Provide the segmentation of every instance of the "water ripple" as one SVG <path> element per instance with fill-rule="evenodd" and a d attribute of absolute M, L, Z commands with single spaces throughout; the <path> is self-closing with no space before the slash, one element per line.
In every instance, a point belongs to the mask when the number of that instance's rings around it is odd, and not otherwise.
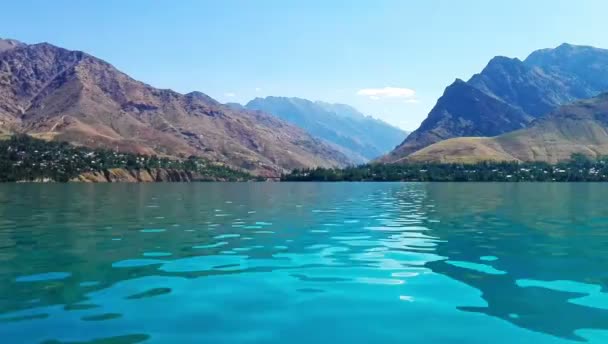
<path fill-rule="evenodd" d="M 20 186 L 0 187 L 0 198 L 15 197 L 0 209 L 0 332 L 15 342 L 136 342 L 167 343 L 198 342 L 231 343 L 307 343 L 345 342 L 352 343 L 568 343 L 580 341 L 599 343 L 608 342 L 608 289 L 605 227 L 608 211 L 602 206 L 608 187 L 577 185 L 546 186 L 536 185 L 367 183 L 363 184 L 211 183 L 186 185 Z"/>

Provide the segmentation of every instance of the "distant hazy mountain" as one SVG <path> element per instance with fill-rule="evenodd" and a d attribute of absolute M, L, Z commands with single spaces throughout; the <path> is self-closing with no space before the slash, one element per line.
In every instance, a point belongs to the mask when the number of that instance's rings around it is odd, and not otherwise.
<path fill-rule="evenodd" d="M 234 110 L 245 110 L 245 108 L 242 104 L 234 102 L 227 102 L 229 103 L 225 103 L 225 105 Z"/>
<path fill-rule="evenodd" d="M 365 115 L 350 106 L 342 104 L 333 104 L 322 102 L 314 102 L 299 98 L 272 97 L 257 98 L 249 102 L 245 107 L 251 110 L 260 110 L 270 113 L 303 129 L 315 136 L 333 144 L 350 157 L 361 162 L 375 158 L 391 150 L 407 136 L 406 132 L 377 119 Z"/>
<path fill-rule="evenodd" d="M 509 160 L 528 161 L 545 161 L 553 163 L 569 159 L 573 153 L 581 153 L 591 157 L 597 157 L 608 154 L 608 92 L 597 97 L 562 106 L 542 118 L 535 120 L 529 128 L 522 129 L 491 138 L 475 137 L 467 137 L 455 138 L 439 142 L 424 148 L 410 155 L 407 159 L 415 161 L 461 162 L 473 162 L 490 160 L 505 161 Z"/>
<path fill-rule="evenodd" d="M 176 156 L 196 155 L 265 175 L 276 175 L 288 169 L 316 166 L 340 166 L 353 162 L 340 152 L 296 127 L 263 112 L 242 110 L 222 105 L 205 94 L 198 92 L 182 94 L 169 90 L 155 88 L 131 78 L 108 63 L 83 52 L 66 50 L 46 43 L 29 45 L 10 40 L 0 40 L 0 133 L 24 132 L 39 137 L 82 145 L 149 154 Z"/>
<path fill-rule="evenodd" d="M 325 110 L 333 113 L 341 117 L 343 117 L 355 120 L 359 120 L 374 119 L 371 117 L 363 114 L 353 107 L 349 105 L 336 103 L 331 103 L 319 101 L 314 102 Z M 385 124 L 385 122 L 379 120 L 375 120 L 380 122 Z"/>
<path fill-rule="evenodd" d="M 447 89 L 422 125 L 391 153 L 381 159 L 388 162 L 400 160 L 416 151 L 436 142 L 454 137 L 469 136 L 492 136 L 526 127 L 534 119 L 542 116 L 559 106 L 580 99 L 589 98 L 608 90 L 608 50 L 564 44 L 554 49 L 546 49 L 535 51 L 525 61 L 504 57 L 496 57 L 491 60 L 481 73 L 474 75 L 466 84 L 458 80 Z"/>

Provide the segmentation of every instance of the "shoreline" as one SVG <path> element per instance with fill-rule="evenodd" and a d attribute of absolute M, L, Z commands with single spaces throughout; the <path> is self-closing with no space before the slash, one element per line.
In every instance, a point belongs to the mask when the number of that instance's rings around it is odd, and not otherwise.
<path fill-rule="evenodd" d="M 245 182 L 251 180 L 231 180 L 223 178 L 205 176 L 190 171 L 166 168 L 140 169 L 111 168 L 104 170 L 85 172 L 66 181 L 61 181 L 55 180 L 49 177 L 38 178 L 29 180 L 24 179 L 13 181 L 5 181 L 1 183 L 38 183 L 42 184 L 47 183 L 143 183 L 182 183 L 205 182 L 228 182 L 232 181 L 239 182 Z"/>

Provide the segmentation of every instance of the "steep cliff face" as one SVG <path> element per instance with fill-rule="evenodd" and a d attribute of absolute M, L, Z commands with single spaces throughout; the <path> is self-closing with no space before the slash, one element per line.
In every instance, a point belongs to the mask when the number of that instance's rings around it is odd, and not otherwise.
<path fill-rule="evenodd" d="M 532 118 L 522 111 L 507 104 L 483 92 L 461 80 L 457 80 L 449 86 L 418 130 L 414 131 L 404 142 L 393 151 L 380 160 L 386 162 L 396 162 L 419 150 L 436 142 L 455 137 L 497 135 L 501 133 L 524 128 Z"/>
<path fill-rule="evenodd" d="M 220 162 L 262 175 L 277 175 L 284 171 L 300 167 L 323 166 L 341 166 L 351 162 L 346 156 L 296 127 L 266 113 L 232 108 L 221 104 L 201 92 L 182 94 L 170 90 L 158 89 L 133 79 L 106 62 L 82 52 L 63 49 L 46 43 L 30 45 L 6 41 L 0 41 L 0 132 L 19 132 L 50 140 L 66 141 L 78 145 L 136 153 L 175 156 L 199 156 L 215 162 Z"/>

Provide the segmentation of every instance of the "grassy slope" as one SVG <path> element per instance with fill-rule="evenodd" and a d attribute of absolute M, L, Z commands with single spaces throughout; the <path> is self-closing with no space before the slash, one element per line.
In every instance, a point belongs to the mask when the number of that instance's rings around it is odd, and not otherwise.
<path fill-rule="evenodd" d="M 545 161 L 553 163 L 568 159 L 574 153 L 581 153 L 593 157 L 608 155 L 608 94 L 596 98 L 571 104 L 560 108 L 543 119 L 536 122 L 532 127 L 490 138 L 468 137 L 445 140 L 420 150 L 411 155 L 407 160 L 416 161 L 455 162 L 469 163 L 487 160 L 500 161 L 512 160 L 527 161 Z"/>

